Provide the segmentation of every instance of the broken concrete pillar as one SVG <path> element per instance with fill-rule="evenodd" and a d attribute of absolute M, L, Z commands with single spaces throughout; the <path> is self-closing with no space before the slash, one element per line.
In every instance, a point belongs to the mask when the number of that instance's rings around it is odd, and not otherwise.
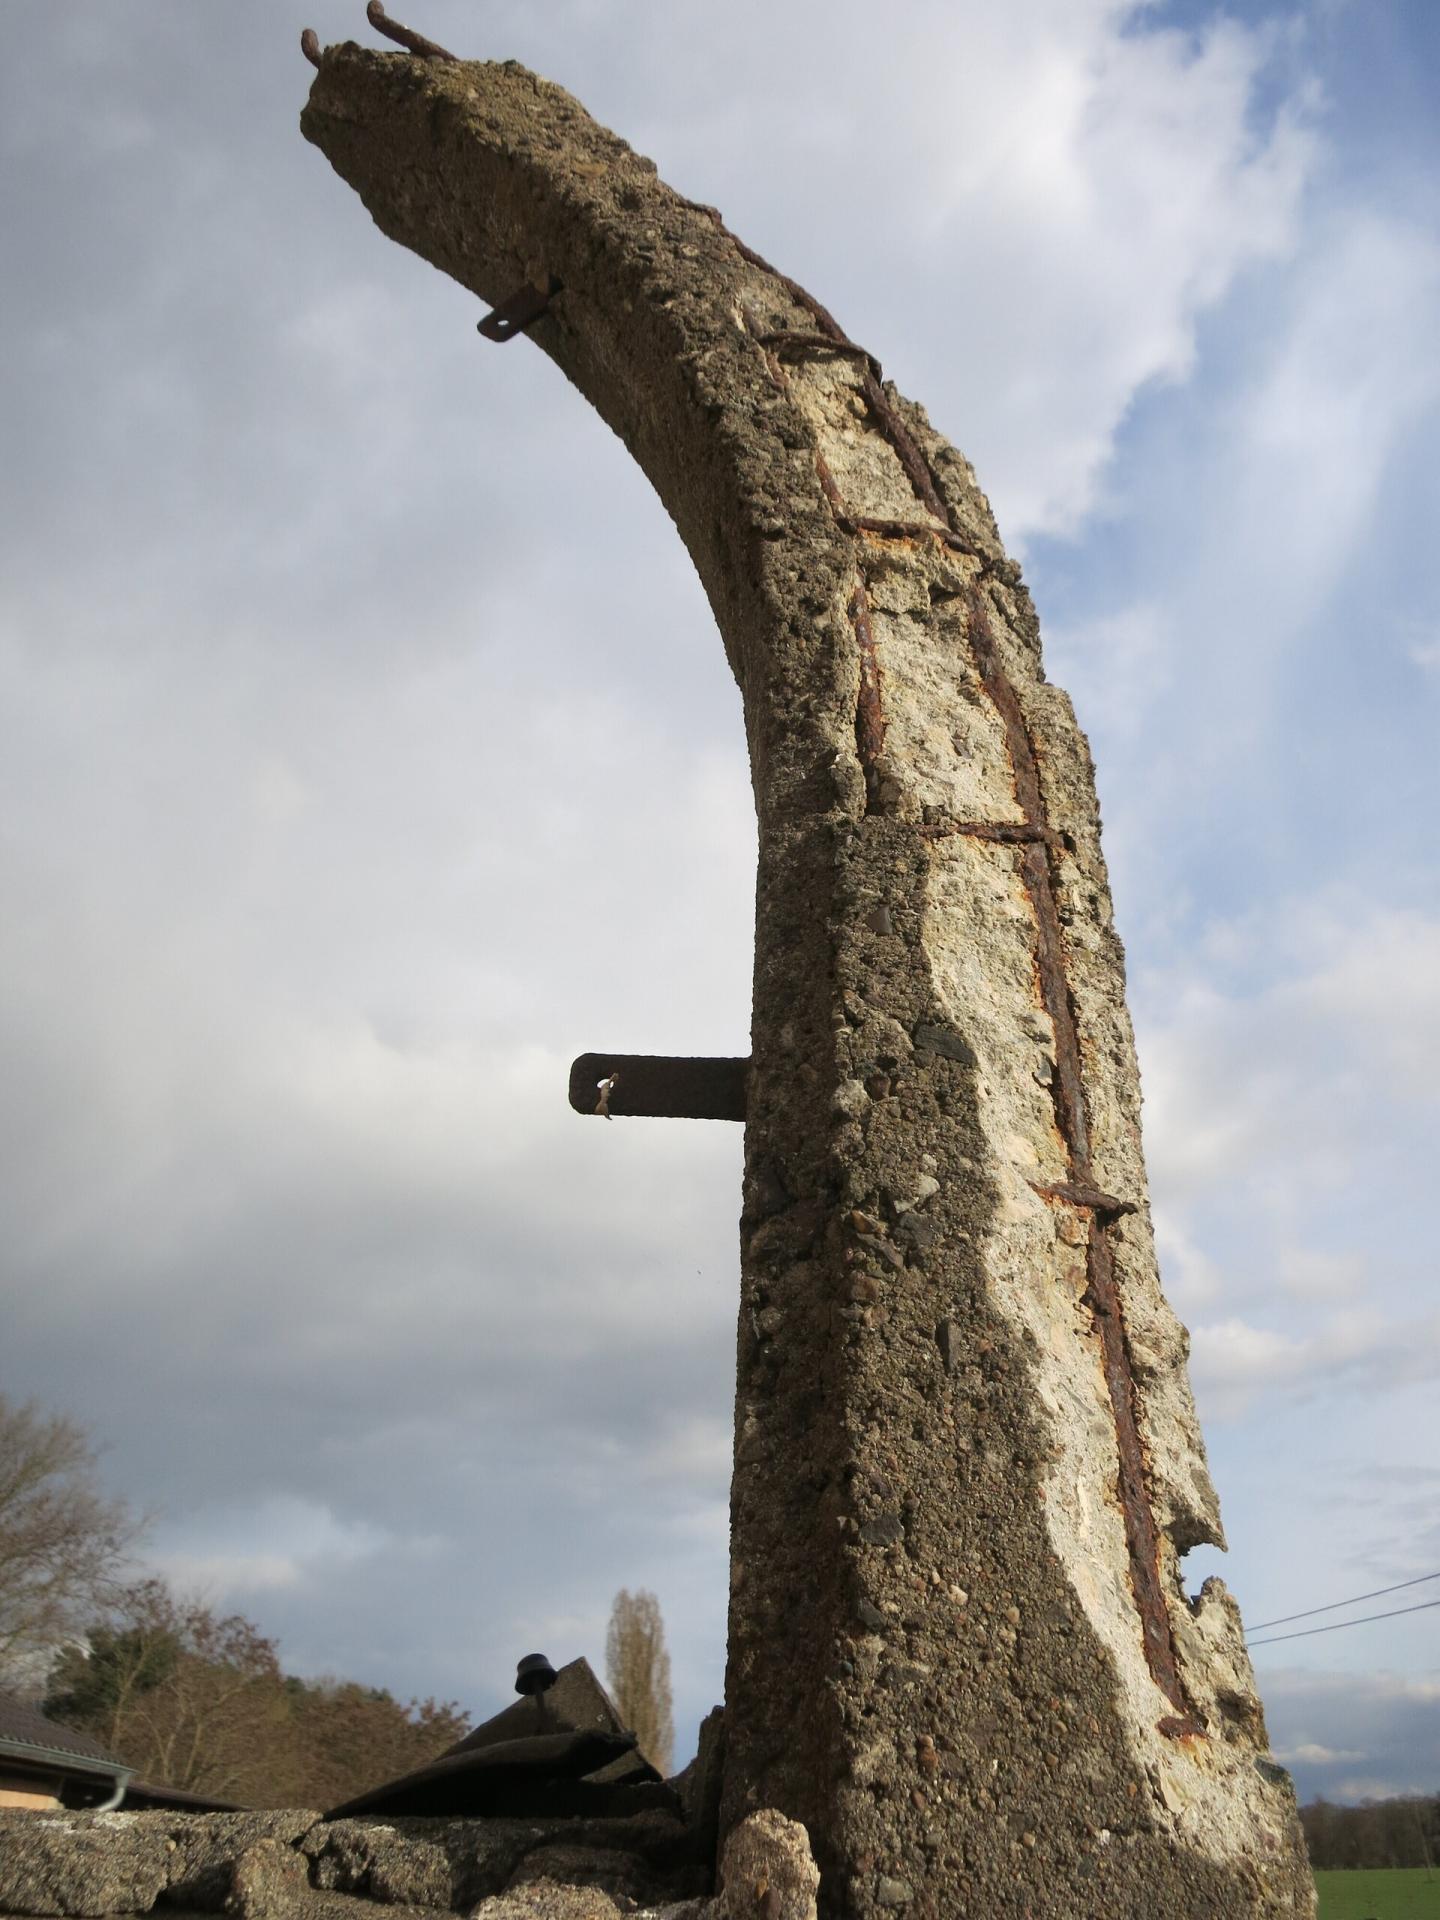
<path fill-rule="evenodd" d="M 744 699 L 759 830 L 752 1062 L 748 1075 L 723 1827 L 771 1806 L 809 1830 L 826 1914 L 1240 1916 L 1311 1913 L 1313 1897 L 1288 1781 L 1272 1763 L 1236 1608 L 1217 1581 L 1187 1602 L 1178 1556 L 1221 1534 L 1185 1373 L 1185 1337 L 1158 1286 L 1140 1147 L 1138 1083 L 1088 753 L 1066 697 L 1043 679 L 1035 614 L 968 465 L 813 298 L 740 244 L 712 210 L 683 200 L 563 91 L 519 68 L 341 46 L 324 52 L 301 124 L 384 230 L 500 309 L 494 338 L 524 326 L 620 435 L 670 510 L 703 580 Z"/>

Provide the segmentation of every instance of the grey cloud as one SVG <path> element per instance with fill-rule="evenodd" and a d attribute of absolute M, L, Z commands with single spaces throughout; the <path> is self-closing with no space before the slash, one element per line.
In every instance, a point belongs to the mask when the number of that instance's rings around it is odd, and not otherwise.
<path fill-rule="evenodd" d="M 1342 1802 L 1409 1792 L 1432 1792 L 1440 1772 L 1440 1681 L 1379 1672 L 1319 1673 L 1283 1669 L 1264 1675 L 1266 1710 L 1273 1751 L 1290 1768 L 1302 1801 L 1321 1796 Z"/>

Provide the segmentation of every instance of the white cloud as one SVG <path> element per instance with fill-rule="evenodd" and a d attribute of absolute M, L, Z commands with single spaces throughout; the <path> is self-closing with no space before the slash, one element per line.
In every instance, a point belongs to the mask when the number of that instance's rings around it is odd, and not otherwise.
<path fill-rule="evenodd" d="M 1133 750 L 1155 705 L 1173 683 L 1176 671 L 1177 645 L 1172 615 L 1153 601 L 1141 601 L 1101 614 L 1074 627 L 1052 628 L 1046 639 L 1046 655 L 1052 675 L 1063 685 L 1092 684 L 1106 688 L 1103 720 L 1108 748 L 1117 753 Z"/>
<path fill-rule="evenodd" d="M 1235 395 L 1235 485 L 1227 505 L 1235 527 L 1267 526 L 1268 564 L 1283 566 L 1296 590 L 1288 596 L 1292 621 L 1311 617 L 1371 524 L 1382 476 L 1398 444 L 1440 396 L 1440 372 L 1430 347 L 1440 310 L 1440 242 L 1384 213 L 1355 208 L 1317 224 L 1303 265 L 1288 292 L 1288 315 L 1255 386 Z"/>
<path fill-rule="evenodd" d="M 1342 1254 L 1298 1246 L 1284 1246 L 1278 1249 L 1275 1276 L 1278 1284 L 1299 1299 L 1323 1300 L 1360 1296 L 1367 1276 L 1367 1263 L 1359 1253 Z"/>
<path fill-rule="evenodd" d="M 1192 32 L 1169 28 L 1137 0 L 1019 0 L 1002 7 L 915 4 L 887 18 L 884 61 L 854 61 L 873 24 L 860 0 L 838 0 L 820 21 L 808 8 L 774 10 L 751 1 L 720 13 L 691 6 L 652 11 L 627 106 L 666 171 L 721 202 L 736 229 L 799 273 L 870 346 L 909 341 L 893 370 L 974 458 L 1012 542 L 1042 531 L 1074 532 L 1100 502 L 1115 437 L 1139 391 L 1190 375 L 1200 320 L 1252 265 L 1285 258 L 1295 244 L 1304 191 L 1318 159 L 1315 92 L 1282 32 L 1216 18 Z M 863 247 L 828 248 L 812 217 L 818 204 L 838 203 Z M 738 37 L 766 51 L 737 89 L 729 62 Z M 1262 81 L 1279 106 L 1261 113 Z"/>
<path fill-rule="evenodd" d="M 1257 1326 L 1237 1317 L 1192 1326 L 1192 1373 L 1198 1400 L 1207 1418 L 1238 1418 L 1261 1396 L 1272 1402 L 1284 1395 L 1308 1395 L 1340 1388 L 1370 1393 L 1440 1378 L 1440 1315 L 1403 1323 L 1366 1312 L 1334 1316 L 1320 1331 L 1300 1337 Z"/>
<path fill-rule="evenodd" d="M 1146 1098 L 1146 1136 L 1163 1273 L 1193 1333 L 1192 1372 L 1205 1418 L 1223 1421 L 1317 1396 L 1362 1398 L 1440 1374 L 1440 1327 L 1430 1307 L 1433 1264 L 1419 1191 L 1427 1162 L 1421 1144 L 1440 1118 L 1440 919 L 1343 889 L 1321 889 L 1315 895 L 1269 900 L 1238 919 L 1212 922 L 1192 952 L 1140 982 L 1138 1021 Z"/>
<path fill-rule="evenodd" d="M 1324 889 L 1313 895 L 1269 900 L 1238 920 L 1212 921 L 1198 947 L 1172 967 L 1150 971 L 1137 982 L 1146 1100 L 1146 1146 L 1157 1186 L 1168 1208 L 1189 1209 L 1202 1193 L 1236 1181 L 1267 1186 L 1275 1209 L 1344 1183 L 1377 1151 L 1374 1125 L 1410 1133 L 1440 1086 L 1440 918 L 1343 889 Z M 1335 1283 L 1354 1258 L 1349 1249 L 1290 1247 L 1290 1279 L 1325 1264 Z"/>
<path fill-rule="evenodd" d="M 1303 1741 L 1293 1746 L 1273 1749 L 1275 1758 L 1288 1764 L 1302 1763 L 1316 1765 L 1331 1765 L 1343 1762 L 1363 1760 L 1367 1757 L 1363 1751 L 1328 1748 L 1316 1742 Z"/>
<path fill-rule="evenodd" d="M 1397 672 L 1426 675 L 1434 640 L 1433 568 L 1415 555 L 1415 526 L 1434 518 L 1435 464 L 1427 449 L 1440 405 L 1440 370 L 1431 343 L 1440 331 L 1440 247 L 1430 230 L 1384 206 L 1337 194 L 1322 167 L 1298 227 L 1294 257 L 1235 292 L 1206 331 L 1210 354 L 1186 390 L 1141 396 L 1131 460 L 1115 484 L 1113 541 L 1090 585 L 1086 617 L 1051 625 L 1050 658 L 1094 738 L 1107 808 L 1121 812 L 1110 855 L 1156 917 L 1173 908 L 1177 840 L 1212 834 L 1275 856 L 1285 847 L 1308 859 L 1312 848 L 1291 818 L 1306 803 L 1326 832 L 1323 864 L 1396 862 L 1406 833 L 1364 859 L 1356 842 L 1389 830 L 1365 770 L 1379 748 L 1400 763 L 1427 753 L 1423 718 L 1396 716 L 1389 689 Z M 1382 711 L 1392 720 L 1382 740 L 1368 735 Z M 1342 700 L 1354 726 L 1340 725 Z"/>
<path fill-rule="evenodd" d="M 1218 1301 L 1224 1290 L 1224 1277 L 1215 1260 L 1205 1253 L 1190 1233 L 1185 1230 L 1166 1208 L 1156 1206 L 1153 1218 L 1157 1249 L 1164 1275 L 1167 1294 L 1183 1316 Z"/>

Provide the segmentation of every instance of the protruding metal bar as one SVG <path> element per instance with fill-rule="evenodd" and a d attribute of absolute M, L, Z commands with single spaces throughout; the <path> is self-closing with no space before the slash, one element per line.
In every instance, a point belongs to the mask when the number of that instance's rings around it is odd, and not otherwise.
<path fill-rule="evenodd" d="M 591 1052 L 577 1058 L 570 1069 L 569 1102 L 574 1110 L 585 1115 L 666 1117 L 744 1121 L 746 1117 L 746 1087 L 750 1060 L 738 1058 L 647 1056 Z"/>
<path fill-rule="evenodd" d="M 827 353 L 863 361 L 879 379 L 882 372 L 879 361 L 866 349 L 849 339 L 836 339 L 825 333 L 806 333 L 791 329 L 770 330 L 757 337 L 761 346 L 780 352 L 807 353 Z"/>
<path fill-rule="evenodd" d="M 985 821 L 941 820 L 920 825 L 918 831 L 922 838 L 934 839 L 955 835 L 967 836 L 1001 844 L 1044 844 L 1060 849 L 1063 844 L 1061 837 L 1048 827 L 1031 821 Z"/>
<path fill-rule="evenodd" d="M 417 55 L 453 62 L 457 61 L 457 56 L 411 29 L 388 17 L 381 0 L 368 0 L 366 11 L 368 21 L 378 32 Z"/>
<path fill-rule="evenodd" d="M 1103 1217 L 1115 1218 L 1138 1211 L 1136 1204 L 1109 1194 L 1087 1183 L 1071 1181 L 1044 1185 L 1031 1182 L 1034 1191 L 1046 1198 L 1061 1200 L 1077 1207 L 1091 1210 Z"/>
<path fill-rule="evenodd" d="M 546 311 L 551 300 L 561 289 L 561 282 L 550 275 L 544 288 L 529 283 L 522 286 L 477 324 L 477 330 L 485 337 L 502 345 L 525 331 Z"/>
<path fill-rule="evenodd" d="M 307 28 L 302 31 L 300 42 L 302 52 L 308 61 L 318 69 L 321 64 L 321 50 L 317 34 L 313 28 Z"/>

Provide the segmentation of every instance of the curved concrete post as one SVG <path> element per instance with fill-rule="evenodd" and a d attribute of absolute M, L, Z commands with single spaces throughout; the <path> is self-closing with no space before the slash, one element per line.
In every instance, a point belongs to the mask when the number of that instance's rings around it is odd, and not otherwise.
<path fill-rule="evenodd" d="M 1158 1286 L 1140 1147 L 1138 1082 L 1087 748 L 1065 696 L 1043 679 L 1034 613 L 969 467 L 811 297 L 756 257 L 558 88 L 519 68 L 341 46 L 325 51 L 301 125 L 390 235 L 493 303 L 534 287 L 532 335 L 623 439 L 668 507 L 701 575 L 743 695 L 759 830 L 752 1062 L 748 1079 L 728 1672 L 726 1826 L 762 1805 L 805 1823 L 822 1873 L 822 1912 L 1146 1916 L 1309 1914 L 1313 1898 L 1288 1781 L 1272 1764 L 1236 1608 L 1218 1581 L 1187 1603 L 1177 1556 L 1220 1531 L 1185 1372 L 1186 1341 Z"/>

